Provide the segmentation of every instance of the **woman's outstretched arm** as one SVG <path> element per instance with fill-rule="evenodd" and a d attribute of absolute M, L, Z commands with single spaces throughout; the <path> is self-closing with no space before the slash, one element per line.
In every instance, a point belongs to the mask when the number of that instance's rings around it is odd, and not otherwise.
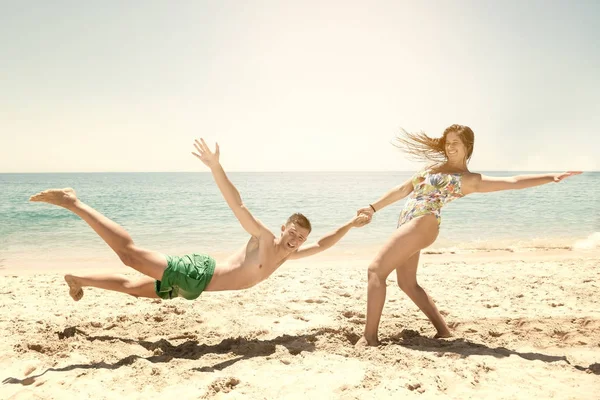
<path fill-rule="evenodd" d="M 562 173 L 536 174 L 520 175 L 509 177 L 492 177 L 479 174 L 474 174 L 472 178 L 463 184 L 463 192 L 478 193 L 494 192 L 497 191 L 523 189 L 541 185 L 554 182 L 559 182 L 568 177 L 582 173 L 579 171 L 571 171 Z"/>
<path fill-rule="evenodd" d="M 409 180 L 398 186 L 391 189 L 376 201 L 368 206 L 362 208 L 356 213 L 358 214 L 364 213 L 370 217 L 374 214 L 373 213 L 408 196 L 413 190 L 412 180 Z"/>

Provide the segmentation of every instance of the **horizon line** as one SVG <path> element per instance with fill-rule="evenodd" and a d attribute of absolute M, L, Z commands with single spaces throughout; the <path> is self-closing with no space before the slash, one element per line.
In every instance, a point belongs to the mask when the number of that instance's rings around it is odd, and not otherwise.
<path fill-rule="evenodd" d="M 412 169 L 410 170 L 227 170 L 226 173 L 313 173 L 363 173 L 386 172 L 406 172 L 413 173 L 419 169 Z M 89 174 L 104 173 L 108 174 L 143 173 L 210 173 L 210 170 L 204 171 L 188 171 L 185 170 L 181 171 L 30 171 L 8 172 L 0 171 L 0 174 L 66 174 Z M 545 170 L 541 169 L 537 170 L 531 169 L 526 170 L 518 169 L 482 169 L 481 172 L 564 172 L 561 170 Z M 582 172 L 600 172 L 600 170 L 582 170 Z"/>

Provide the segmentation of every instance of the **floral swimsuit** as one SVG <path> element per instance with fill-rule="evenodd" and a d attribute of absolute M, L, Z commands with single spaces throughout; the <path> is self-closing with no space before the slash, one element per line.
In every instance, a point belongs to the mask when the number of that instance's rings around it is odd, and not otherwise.
<path fill-rule="evenodd" d="M 461 189 L 461 182 L 462 174 L 456 173 L 431 173 L 427 170 L 423 170 L 414 175 L 412 179 L 413 188 L 414 188 L 399 217 L 398 223 L 398 227 L 415 218 L 429 214 L 435 215 L 439 226 L 441 222 L 440 210 L 447 203 L 463 196 Z"/>

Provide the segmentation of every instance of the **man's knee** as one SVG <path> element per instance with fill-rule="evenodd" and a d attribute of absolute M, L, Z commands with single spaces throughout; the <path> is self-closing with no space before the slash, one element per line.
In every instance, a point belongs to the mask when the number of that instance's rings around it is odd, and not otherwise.
<path fill-rule="evenodd" d="M 139 285 L 135 282 L 131 280 L 126 280 L 128 281 L 123 282 L 123 288 L 125 289 L 125 293 L 130 295 L 134 297 L 139 297 Z"/>
<path fill-rule="evenodd" d="M 139 250 L 133 245 L 128 245 L 116 253 L 125 266 L 130 266 L 130 267 L 134 266 L 139 258 L 138 255 Z"/>

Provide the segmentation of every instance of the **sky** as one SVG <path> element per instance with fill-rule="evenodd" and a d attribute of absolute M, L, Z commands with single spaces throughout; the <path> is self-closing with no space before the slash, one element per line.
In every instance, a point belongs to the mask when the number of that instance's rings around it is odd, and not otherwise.
<path fill-rule="evenodd" d="M 227 171 L 407 171 L 418 166 L 391 144 L 401 128 L 440 136 L 446 126 L 456 123 L 471 126 L 476 136 L 470 170 L 600 170 L 600 23 L 600 2 L 593 0 L 567 1 L 284 1 L 94 1 L 34 1 L 12 2 L 0 0 L 0 172 L 208 171 L 191 153 L 193 140 L 202 137 L 211 145 L 220 144 L 222 164 Z"/>

